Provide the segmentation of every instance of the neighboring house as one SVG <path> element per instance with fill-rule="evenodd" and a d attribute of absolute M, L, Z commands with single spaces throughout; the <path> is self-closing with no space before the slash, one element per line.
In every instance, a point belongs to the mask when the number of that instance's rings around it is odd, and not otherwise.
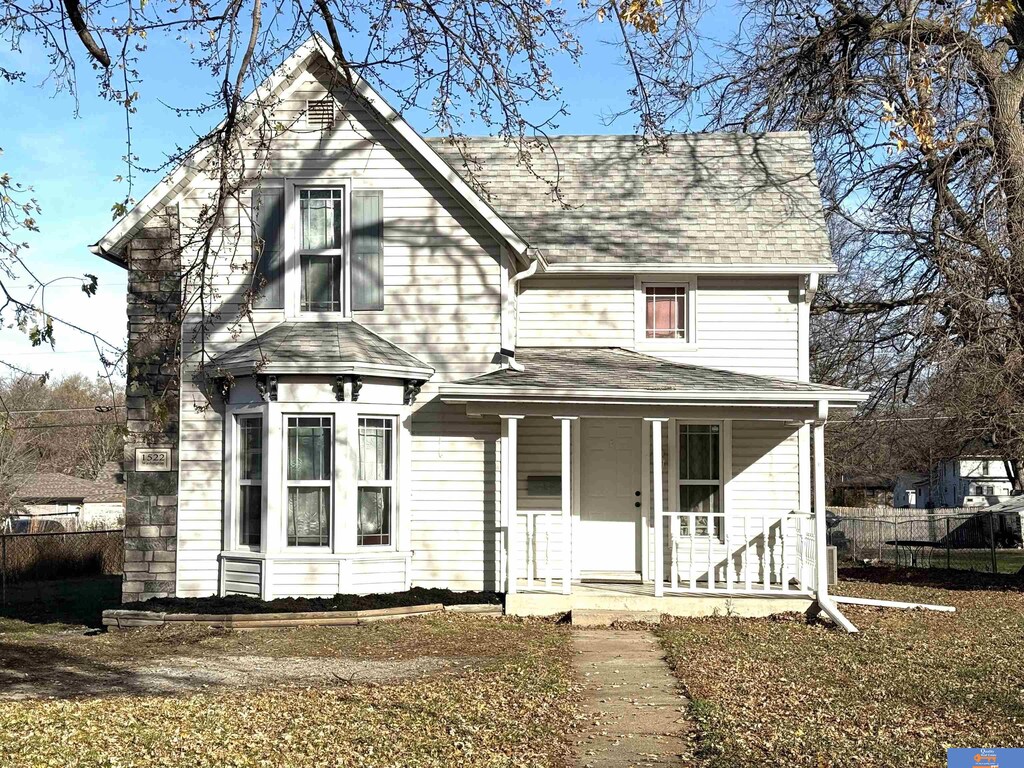
<path fill-rule="evenodd" d="M 1009 499 L 1013 492 L 1013 484 L 1007 472 L 1003 458 L 993 455 L 964 455 L 936 462 L 928 474 L 904 473 L 898 476 L 894 492 L 895 506 L 914 506 L 918 508 L 958 508 L 968 506 L 989 506 Z"/>
<path fill-rule="evenodd" d="M 893 482 L 891 478 L 879 476 L 842 476 L 830 489 L 831 504 L 836 506 L 857 507 L 891 506 L 893 502 Z"/>
<path fill-rule="evenodd" d="M 187 361 L 177 405 L 156 399 L 177 381 L 169 367 L 177 342 L 178 276 L 192 254 L 189 234 L 212 188 L 201 151 L 148 194 L 91 249 L 129 271 L 128 496 L 124 598 L 242 593 L 261 597 L 390 591 L 414 586 L 506 590 L 511 613 L 546 613 L 598 603 L 616 588 L 593 586 L 610 580 L 674 613 L 728 610 L 707 595 L 727 597 L 738 614 L 766 613 L 812 606 L 825 567 L 823 425 L 833 409 L 855 407 L 862 393 L 808 382 L 809 309 L 820 275 L 834 273 L 806 134 L 672 136 L 665 152 L 643 153 L 635 136 L 554 137 L 564 205 L 499 139 L 468 139 L 464 147 L 486 192 L 472 186 L 457 146 L 419 136 L 355 75 L 353 95 L 314 37 L 260 87 L 282 129 L 266 150 L 269 166 L 237 219 L 227 219 L 239 258 L 255 258 L 267 286 L 252 316 L 258 341 L 216 324 L 206 338 L 210 381 L 203 384 Z M 248 282 L 223 255 L 212 267 L 222 318 L 230 318 Z M 557 159 L 548 150 L 532 156 L 536 173 L 554 178 Z M 195 357 L 195 336 L 181 333 L 186 355 Z"/>
<path fill-rule="evenodd" d="M 40 473 L 28 475 L 20 479 L 14 500 L 16 511 L 7 526 L 10 530 L 43 531 L 67 531 L 122 528 L 124 522 L 125 508 L 125 490 L 123 474 L 115 462 L 102 467 L 96 481 L 58 473 Z"/>

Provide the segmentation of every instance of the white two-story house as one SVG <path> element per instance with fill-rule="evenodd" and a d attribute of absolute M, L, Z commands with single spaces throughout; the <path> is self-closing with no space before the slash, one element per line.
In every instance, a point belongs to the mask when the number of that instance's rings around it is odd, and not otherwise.
<path fill-rule="evenodd" d="M 534 155 L 530 171 L 500 139 L 468 138 L 462 146 L 419 135 L 364 82 L 353 76 L 353 91 L 331 62 L 328 46 L 316 37 L 299 48 L 257 92 L 279 128 L 263 148 L 266 167 L 240 202 L 226 213 L 220 257 L 206 266 L 223 322 L 199 332 L 193 233 L 214 187 L 205 153 L 197 151 L 91 248 L 129 270 L 129 427 L 125 599 L 239 593 L 264 598 L 392 591 L 418 586 L 505 591 L 508 613 L 552 613 L 577 607 L 656 605 L 668 614 L 724 610 L 757 614 L 819 606 L 837 614 L 824 588 L 823 424 L 834 409 L 856 406 L 862 394 L 809 382 L 809 307 L 820 277 L 833 272 L 808 137 L 802 134 L 672 136 L 664 149 L 645 153 L 634 136 L 562 136 Z M 256 286 L 252 324 L 231 325 L 239 303 Z"/>

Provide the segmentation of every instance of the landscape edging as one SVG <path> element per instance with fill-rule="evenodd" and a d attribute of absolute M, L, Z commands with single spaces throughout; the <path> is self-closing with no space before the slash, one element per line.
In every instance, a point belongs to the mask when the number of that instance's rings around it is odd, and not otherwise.
<path fill-rule="evenodd" d="M 290 613 L 210 614 L 179 614 L 136 610 L 112 609 L 103 611 L 102 624 L 109 630 L 189 624 L 224 629 L 291 628 L 305 626 L 352 626 L 367 623 L 440 613 L 445 611 L 477 615 L 498 616 L 504 614 L 501 606 L 490 604 L 473 604 L 446 606 L 439 604 L 433 604 L 351 611 L 298 612 Z"/>

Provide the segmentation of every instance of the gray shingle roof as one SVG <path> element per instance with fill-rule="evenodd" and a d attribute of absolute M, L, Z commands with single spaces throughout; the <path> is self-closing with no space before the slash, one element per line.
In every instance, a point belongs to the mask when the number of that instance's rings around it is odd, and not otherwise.
<path fill-rule="evenodd" d="M 439 138 L 429 139 L 431 146 L 491 204 L 497 213 L 551 263 L 681 263 L 697 265 L 735 264 L 788 266 L 831 265 L 831 258 L 809 139 L 806 133 L 757 134 L 676 134 L 667 140 L 667 151 L 642 152 L 636 136 L 553 136 L 552 150 L 534 151 L 530 159 L 534 174 L 500 138 L 466 138 L 464 150 Z M 550 182 L 559 178 L 563 204 L 553 199 Z"/>
<path fill-rule="evenodd" d="M 125 490 L 123 485 L 110 482 L 100 482 L 58 473 L 36 473 L 18 478 L 15 497 L 23 502 L 34 501 L 55 501 L 118 502 L 125 503 Z"/>
<path fill-rule="evenodd" d="M 515 359 L 524 366 L 524 372 L 504 369 L 459 382 L 460 385 L 581 390 L 607 390 L 728 393 L 733 392 L 805 393 L 809 392 L 840 393 L 849 391 L 834 387 L 758 376 L 671 362 L 622 348 L 558 347 L 542 348 L 518 347 Z"/>
<path fill-rule="evenodd" d="M 300 364 L 312 370 L 314 364 L 319 367 L 358 365 L 385 366 L 431 370 L 430 366 L 355 321 L 293 322 L 283 323 L 214 359 L 214 367 L 238 373 L 250 368 L 265 373 L 273 373 Z M 265 365 L 259 365 L 263 359 L 267 361 Z"/>

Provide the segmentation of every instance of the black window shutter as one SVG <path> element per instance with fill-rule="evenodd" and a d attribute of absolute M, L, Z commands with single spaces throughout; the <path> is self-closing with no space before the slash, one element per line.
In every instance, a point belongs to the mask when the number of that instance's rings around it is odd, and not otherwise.
<path fill-rule="evenodd" d="M 378 190 L 358 190 L 352 192 L 352 302 L 353 310 L 382 310 L 384 306 L 383 267 L 383 192 Z"/>
<path fill-rule="evenodd" d="M 262 187 L 252 190 L 252 236 L 254 271 L 254 289 L 263 284 L 262 294 L 254 303 L 254 307 L 264 309 L 284 309 L 284 292 L 283 288 L 284 268 L 284 187 Z"/>

